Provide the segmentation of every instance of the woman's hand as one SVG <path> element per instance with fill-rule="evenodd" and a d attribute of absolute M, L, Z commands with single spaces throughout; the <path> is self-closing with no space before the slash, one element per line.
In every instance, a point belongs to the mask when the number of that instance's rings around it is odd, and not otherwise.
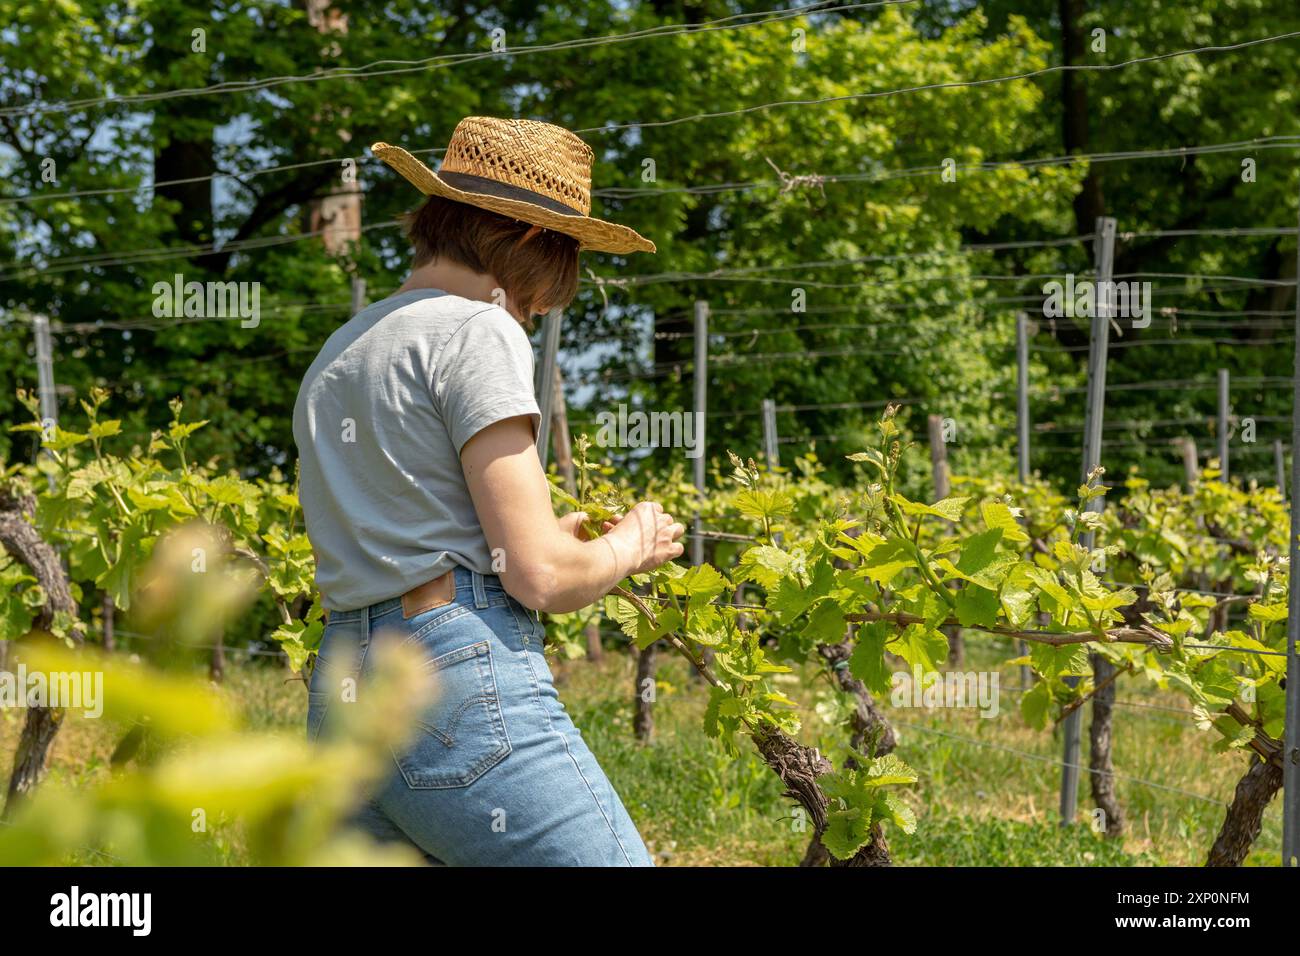
<path fill-rule="evenodd" d="M 682 547 L 676 541 L 686 530 L 655 504 L 641 503 L 596 540 L 587 540 L 582 526 L 590 517 L 579 513 L 555 519 L 550 487 L 536 451 L 532 418 L 519 415 L 487 426 L 468 440 L 461 449 L 461 464 L 489 549 L 502 549 L 509 559 L 499 574 L 505 590 L 526 607 L 551 613 L 564 613 L 584 608 L 599 600 L 628 575 L 651 569 L 682 554 Z"/>
<path fill-rule="evenodd" d="M 580 541 L 586 541 L 591 540 L 591 536 L 584 527 L 590 516 L 584 512 L 571 512 L 559 518 L 558 523 L 561 531 L 567 535 L 570 535 Z"/>
<path fill-rule="evenodd" d="M 657 502 L 644 501 L 639 503 L 619 520 L 605 523 L 605 539 L 625 551 L 632 569 L 629 573 L 634 574 L 651 570 L 683 554 L 684 549 L 679 540 L 685 532 L 684 525 L 674 520 Z"/>

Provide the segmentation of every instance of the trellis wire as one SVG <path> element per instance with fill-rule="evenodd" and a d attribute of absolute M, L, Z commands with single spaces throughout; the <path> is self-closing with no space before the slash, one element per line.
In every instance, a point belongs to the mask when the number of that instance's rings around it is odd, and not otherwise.
<path fill-rule="evenodd" d="M 750 27 L 800 16 L 913 3 L 917 0 L 874 0 L 870 2 L 841 4 L 815 3 L 793 8 L 743 13 L 700 23 L 664 24 L 627 33 L 597 37 L 583 37 L 547 44 L 455 54 L 443 54 L 418 60 L 379 60 L 360 67 L 335 67 L 319 69 L 307 74 L 290 74 L 244 81 L 228 81 L 207 86 L 112 97 L 101 97 L 44 105 L 34 103 L 0 109 L 0 117 L 49 114 L 79 111 L 101 106 L 116 106 L 155 102 L 205 95 L 254 92 L 293 83 L 311 83 L 336 79 L 362 80 L 382 76 L 421 72 L 487 59 L 522 56 L 543 52 L 602 46 L 642 39 Z M 737 19 L 763 17 L 751 23 L 730 23 Z M 398 64 L 398 68 L 387 70 L 371 70 L 387 64 Z"/>
<path fill-rule="evenodd" d="M 1178 794 L 1222 806 L 1227 806 L 1224 802 L 1212 797 L 1138 777 L 1113 771 L 1106 772 L 1090 771 L 1088 767 L 1076 763 L 1072 768 L 1068 768 L 1065 762 L 1051 757 L 995 743 L 920 725 L 893 721 L 893 726 L 939 735 L 974 745 L 989 748 L 1016 755 L 1023 758 L 1058 766 L 1064 769 L 1073 769 L 1076 773 L 1082 770 L 1150 788 Z"/>

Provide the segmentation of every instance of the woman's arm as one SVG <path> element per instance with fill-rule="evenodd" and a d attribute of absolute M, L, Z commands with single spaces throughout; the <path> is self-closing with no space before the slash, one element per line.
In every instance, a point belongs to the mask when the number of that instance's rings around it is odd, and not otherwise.
<path fill-rule="evenodd" d="M 554 517 L 549 486 L 536 451 L 530 417 L 524 416 L 502 420 L 479 431 L 462 447 L 461 460 L 468 487 L 490 549 L 504 551 L 504 569 L 499 575 L 507 592 L 525 606 L 550 613 L 562 613 L 586 607 L 607 594 L 611 588 L 628 575 L 656 567 L 684 553 L 678 540 L 686 530 L 656 503 L 642 501 L 601 537 L 587 542 L 576 537 L 578 524 L 570 518 L 562 524 Z"/>

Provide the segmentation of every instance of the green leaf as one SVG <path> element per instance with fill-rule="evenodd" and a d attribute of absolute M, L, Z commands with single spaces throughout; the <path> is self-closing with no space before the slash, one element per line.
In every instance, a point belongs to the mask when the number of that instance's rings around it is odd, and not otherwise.
<path fill-rule="evenodd" d="M 995 563 L 998 557 L 997 545 L 1002 540 L 1002 531 L 997 528 L 969 536 L 963 541 L 960 555 L 956 565 L 957 569 L 969 579 L 983 572 Z"/>
<path fill-rule="evenodd" d="M 1028 621 L 1033 612 L 1034 606 L 1034 594 L 1027 589 L 1010 584 L 1004 584 L 1000 594 L 1000 600 L 1010 626 L 1022 626 Z M 1008 581 L 1012 578 L 1009 574 Z"/>
<path fill-rule="evenodd" d="M 879 450 L 875 449 L 869 449 L 864 452 L 853 453 L 845 456 L 848 460 L 870 464 L 883 475 L 887 472 L 887 466 Z"/>
<path fill-rule="evenodd" d="M 1012 509 L 1004 503 L 995 501 L 985 502 L 980 505 L 981 514 L 987 528 L 991 530 L 1000 530 L 1005 541 L 1016 543 L 1025 543 L 1029 541 L 1029 536 L 1017 520 Z"/>
<path fill-rule="evenodd" d="M 1080 599 L 1083 606 L 1087 609 L 1094 612 L 1101 612 L 1118 609 L 1134 603 L 1137 597 L 1136 592 L 1129 588 L 1122 588 L 1113 591 L 1101 588 L 1098 593 L 1084 593 Z"/>
<path fill-rule="evenodd" d="M 990 627 L 996 624 L 1000 605 L 998 594 L 994 591 L 975 585 L 968 585 L 957 592 L 955 598 L 956 604 L 955 613 L 958 620 L 963 626 L 981 626 Z"/>
<path fill-rule="evenodd" d="M 171 501 L 166 495 L 148 494 L 131 488 L 125 491 L 127 499 L 135 510 L 143 512 L 167 510 L 171 506 Z"/>
<path fill-rule="evenodd" d="M 888 586 L 898 574 L 905 570 L 916 566 L 916 548 L 909 542 L 900 538 L 891 538 L 874 547 L 866 556 L 863 571 L 866 577 L 882 586 Z"/>
<path fill-rule="evenodd" d="M 1257 620 L 1273 623 L 1287 620 L 1288 614 L 1288 605 L 1284 602 L 1273 604 L 1252 603 L 1248 606 L 1247 612 L 1250 617 Z"/>
<path fill-rule="evenodd" d="M 42 447 L 55 451 L 62 451 L 80 444 L 89 440 L 89 435 L 67 431 L 56 425 L 54 429 L 54 435 L 50 440 L 42 442 Z"/>
<path fill-rule="evenodd" d="M 100 439 L 116 435 L 121 433 L 121 422 L 118 420 L 104 420 L 92 424 L 89 430 L 89 436 L 94 439 Z"/>
<path fill-rule="evenodd" d="M 726 579 L 711 565 L 703 564 L 692 567 L 682 574 L 669 582 L 671 592 L 688 597 L 688 608 L 693 609 L 709 603 L 719 596 L 728 586 Z"/>
<path fill-rule="evenodd" d="M 22 601 L 11 597 L 7 599 L 0 599 L 0 639 L 15 641 L 23 637 L 30 631 L 35 619 L 34 612 Z"/>
<path fill-rule="evenodd" d="M 616 595 L 607 595 L 604 601 L 605 615 L 612 620 L 616 621 L 625 634 L 632 639 L 636 639 L 638 632 L 638 624 L 642 617 L 636 607 L 630 602 Z"/>
<path fill-rule="evenodd" d="M 834 644 L 843 639 L 846 628 L 843 611 L 834 601 L 822 601 L 809 616 L 808 622 L 802 632 L 804 636 L 816 643 Z"/>
<path fill-rule="evenodd" d="M 966 497 L 950 497 L 930 505 L 917 502 L 913 502 L 898 494 L 891 494 L 888 499 L 896 504 L 905 515 L 912 516 L 919 515 L 937 517 L 954 523 L 960 519 L 965 505 L 970 499 Z"/>
<path fill-rule="evenodd" d="M 753 580 L 765 589 L 774 589 L 782 577 L 799 570 L 803 560 L 797 560 L 794 555 L 771 545 L 758 545 L 748 549 L 740 558 L 737 576 L 738 580 Z"/>
<path fill-rule="evenodd" d="M 323 622 L 319 621 L 311 623 L 299 620 L 294 620 L 277 628 L 271 635 L 272 639 L 278 642 L 288 658 L 291 668 L 296 671 L 301 669 L 305 664 L 311 651 L 318 648 L 323 631 Z"/>
<path fill-rule="evenodd" d="M 207 419 L 202 421 L 190 422 L 189 423 L 171 422 L 168 433 L 169 437 L 174 441 L 182 440 L 188 437 L 208 423 Z"/>
<path fill-rule="evenodd" d="M 1039 730 L 1046 728 L 1052 705 L 1052 699 L 1046 683 L 1039 681 L 1021 697 L 1020 709 L 1022 717 L 1030 727 Z"/>
<path fill-rule="evenodd" d="M 146 533 L 138 522 L 132 521 L 123 531 L 115 549 L 115 558 L 111 567 L 95 579 L 95 583 L 111 595 L 117 608 L 126 612 L 131 609 L 134 577 L 137 569 L 147 558 L 140 545 Z"/>
<path fill-rule="evenodd" d="M 996 550 L 996 546 L 1001 537 L 1001 530 L 994 530 L 979 533 L 968 538 L 964 544 L 958 561 L 955 565 L 947 558 L 940 558 L 935 562 L 946 574 L 946 579 L 960 579 L 995 591 L 999 589 L 1008 571 L 1020 561 L 1014 553 Z"/>
<path fill-rule="evenodd" d="M 879 787 L 903 785 L 915 783 L 918 778 L 916 771 L 895 755 L 891 753 L 873 759 L 869 762 L 864 776 L 859 778 L 864 787 Z"/>
<path fill-rule="evenodd" d="M 778 623 L 789 624 L 805 612 L 816 597 L 803 583 L 792 577 L 783 577 L 774 588 L 768 591 L 766 606 L 775 613 Z"/>
<path fill-rule="evenodd" d="M 879 819 L 889 819 L 907 834 L 913 834 L 917 827 L 916 815 L 898 794 L 888 790 L 881 790 L 877 795 L 873 808 L 873 816 Z"/>
<path fill-rule="evenodd" d="M 746 489 L 735 493 L 734 504 L 742 515 L 755 521 L 770 520 L 789 514 L 793 507 L 794 500 L 790 493 L 781 489 L 770 490 L 762 489 Z"/>
<path fill-rule="evenodd" d="M 1276 651 L 1276 648 L 1271 648 L 1249 635 L 1238 630 L 1231 630 L 1223 634 L 1226 643 L 1232 646 L 1262 652 Z M 1284 675 L 1286 671 L 1286 656 L 1279 656 L 1275 653 L 1261 653 L 1256 656 L 1258 664 L 1267 670 L 1279 675 Z M 1250 605 L 1252 609 L 1257 605 Z"/>
<path fill-rule="evenodd" d="M 880 696 L 888 694 L 891 687 L 891 672 L 884 659 L 885 644 L 889 637 L 890 627 L 883 622 L 873 622 L 858 626 L 856 634 L 856 642 L 849 660 L 849 670 L 853 676 L 864 683 L 869 691 Z"/>
<path fill-rule="evenodd" d="M 208 496 L 217 503 L 234 506 L 242 506 L 250 504 L 256 497 L 255 489 L 246 483 L 230 476 L 222 476 L 203 483 L 203 489 Z"/>
<path fill-rule="evenodd" d="M 1030 580 L 1060 605 L 1063 610 L 1071 610 L 1075 608 L 1075 599 L 1060 583 L 1054 573 L 1043 568 L 1032 566 L 1026 566 L 1025 573 Z"/>
<path fill-rule="evenodd" d="M 939 631 L 914 624 L 905 628 L 899 639 L 891 643 L 890 649 L 904 659 L 911 668 L 919 666 L 926 672 L 937 670 L 940 663 L 946 660 L 948 649 L 947 638 Z"/>
<path fill-rule="evenodd" d="M 47 595 L 45 590 L 40 584 L 33 584 L 21 591 L 19 596 L 22 603 L 30 608 L 41 608 L 47 603 Z"/>
<path fill-rule="evenodd" d="M 708 701 L 705 709 L 703 725 L 706 736 L 714 739 L 718 738 L 720 731 L 718 720 L 721 702 L 728 696 L 726 691 L 716 686 L 710 686 Z"/>
<path fill-rule="evenodd" d="M 821 836 L 822 843 L 830 853 L 838 859 L 845 860 L 850 859 L 855 853 L 869 842 L 871 835 L 872 816 L 870 809 L 855 808 L 829 811 L 827 815 L 827 825 Z"/>

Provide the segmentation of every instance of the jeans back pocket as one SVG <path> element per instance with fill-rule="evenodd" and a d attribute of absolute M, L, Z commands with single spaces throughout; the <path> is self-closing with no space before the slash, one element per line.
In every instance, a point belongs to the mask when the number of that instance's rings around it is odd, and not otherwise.
<path fill-rule="evenodd" d="M 463 787 L 472 783 L 507 756 L 511 750 L 497 693 L 490 642 L 482 641 L 444 654 L 425 666 L 433 673 L 432 701 L 418 717 L 413 741 L 403 750 L 393 752 L 398 768 L 411 789 L 441 789 Z"/>

